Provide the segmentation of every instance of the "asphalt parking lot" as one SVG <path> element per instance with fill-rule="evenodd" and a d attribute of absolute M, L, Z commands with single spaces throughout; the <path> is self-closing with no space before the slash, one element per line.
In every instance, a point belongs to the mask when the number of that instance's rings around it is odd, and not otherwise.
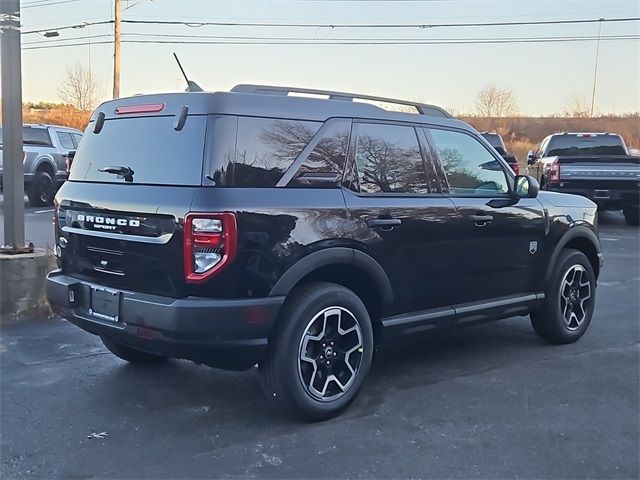
<path fill-rule="evenodd" d="M 606 263 L 599 282 L 596 312 L 589 331 L 576 345 L 548 346 L 535 337 L 527 318 L 521 317 L 390 346 L 377 353 L 372 373 L 359 397 L 341 417 L 319 424 L 295 424 L 265 404 L 254 369 L 239 373 L 219 371 L 177 360 L 160 367 L 139 367 L 128 365 L 107 353 L 98 340 L 60 319 L 40 319 L 4 326 L 0 345 L 2 478 L 220 478 L 233 477 L 290 478 L 369 478 L 412 477 L 445 478 L 639 478 L 640 387 L 639 382 L 640 230 L 626 226 L 620 214 L 606 213 L 601 216 L 601 237 Z"/>

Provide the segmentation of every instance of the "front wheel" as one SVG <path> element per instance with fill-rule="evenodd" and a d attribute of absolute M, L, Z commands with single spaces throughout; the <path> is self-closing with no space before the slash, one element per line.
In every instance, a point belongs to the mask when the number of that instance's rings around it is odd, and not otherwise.
<path fill-rule="evenodd" d="M 640 207 L 636 206 L 632 207 L 627 207 L 623 209 L 623 213 L 625 218 L 626 223 L 631 226 L 636 226 L 640 225 Z"/>
<path fill-rule="evenodd" d="M 595 306 L 596 280 L 592 265 L 584 253 L 573 249 L 565 249 L 560 254 L 547 291 L 544 306 L 538 311 L 531 313 L 530 318 L 535 332 L 543 339 L 551 343 L 564 344 L 575 342 L 585 333 L 590 323 Z"/>
<path fill-rule="evenodd" d="M 278 325 L 270 339 L 269 350 L 265 359 L 259 366 L 260 380 L 266 395 L 280 408 L 304 420 L 318 421 L 337 415 L 358 393 L 370 368 L 373 354 L 373 331 L 368 311 L 358 296 L 347 288 L 332 283 L 309 283 L 295 290 L 283 308 Z"/>

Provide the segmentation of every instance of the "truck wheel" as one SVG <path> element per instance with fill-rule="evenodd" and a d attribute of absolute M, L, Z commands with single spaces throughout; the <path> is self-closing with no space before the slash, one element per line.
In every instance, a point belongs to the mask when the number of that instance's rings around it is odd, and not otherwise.
<path fill-rule="evenodd" d="M 530 314 L 532 325 L 536 333 L 543 339 L 551 343 L 560 344 L 568 344 L 576 341 L 585 333 L 590 323 L 595 305 L 596 281 L 593 268 L 584 253 L 573 249 L 565 249 L 560 254 L 547 291 L 544 306 L 539 310 Z"/>
<path fill-rule="evenodd" d="M 105 347 L 112 353 L 123 360 L 131 363 L 144 364 L 148 364 L 161 363 L 167 360 L 167 357 L 162 356 L 149 353 L 134 349 L 118 343 L 107 337 L 101 336 L 101 339 Z"/>
<path fill-rule="evenodd" d="M 279 318 L 279 323 L 269 340 L 269 348 L 266 357 L 259 365 L 260 380 L 266 395 L 276 406 L 301 419 L 315 421 L 326 419 L 336 415 L 352 401 L 362 386 L 371 365 L 374 345 L 371 321 L 367 310 L 360 298 L 347 288 L 331 283 L 309 283 L 296 289 L 287 301 Z"/>
<path fill-rule="evenodd" d="M 631 226 L 638 226 L 640 223 L 640 207 L 637 206 L 633 207 L 626 207 L 623 211 L 626 223 Z"/>
<path fill-rule="evenodd" d="M 27 195 L 31 206 L 36 207 L 52 205 L 55 194 L 54 182 L 50 174 L 45 171 L 38 171 L 32 181 L 27 190 Z"/>

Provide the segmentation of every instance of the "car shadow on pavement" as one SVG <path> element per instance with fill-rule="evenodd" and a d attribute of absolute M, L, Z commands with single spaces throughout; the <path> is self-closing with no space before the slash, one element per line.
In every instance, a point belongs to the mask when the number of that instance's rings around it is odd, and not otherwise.
<path fill-rule="evenodd" d="M 267 401 L 260 387 L 256 367 L 243 372 L 229 372 L 196 365 L 187 361 L 172 360 L 163 365 L 131 365 L 111 357 L 109 369 L 84 390 L 78 401 L 85 404 L 86 408 L 105 409 L 104 414 L 109 416 L 123 409 L 133 413 L 143 424 L 148 416 L 150 426 L 159 414 L 182 429 L 185 419 L 192 418 L 195 431 L 205 431 L 214 424 L 218 430 L 226 430 L 224 425 L 233 425 L 240 418 L 245 422 L 266 427 L 298 423 L 275 410 Z M 505 326 L 504 322 L 420 336 L 412 340 L 384 346 L 376 351 L 371 373 L 361 393 L 350 407 L 339 418 L 344 419 L 365 417 L 374 414 L 395 391 L 420 388 L 461 376 L 470 376 L 490 370 L 511 366 L 513 362 L 523 361 L 526 357 L 539 354 L 542 343 L 529 327 L 528 318 L 522 317 Z"/>

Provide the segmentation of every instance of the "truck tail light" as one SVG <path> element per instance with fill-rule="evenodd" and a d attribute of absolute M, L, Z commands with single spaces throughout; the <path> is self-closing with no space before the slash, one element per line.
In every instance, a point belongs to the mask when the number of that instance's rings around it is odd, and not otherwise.
<path fill-rule="evenodd" d="M 202 283 L 206 281 L 233 261 L 237 252 L 237 227 L 236 218 L 233 213 L 190 213 L 185 217 L 183 242 L 185 279 L 188 283 Z"/>
<path fill-rule="evenodd" d="M 552 163 L 549 167 L 547 174 L 547 180 L 551 183 L 556 183 L 560 181 L 561 168 L 560 164 L 556 163 Z"/>
<path fill-rule="evenodd" d="M 69 174 L 71 169 L 72 161 L 72 160 L 69 156 L 65 156 L 66 169 L 66 173 Z"/>

